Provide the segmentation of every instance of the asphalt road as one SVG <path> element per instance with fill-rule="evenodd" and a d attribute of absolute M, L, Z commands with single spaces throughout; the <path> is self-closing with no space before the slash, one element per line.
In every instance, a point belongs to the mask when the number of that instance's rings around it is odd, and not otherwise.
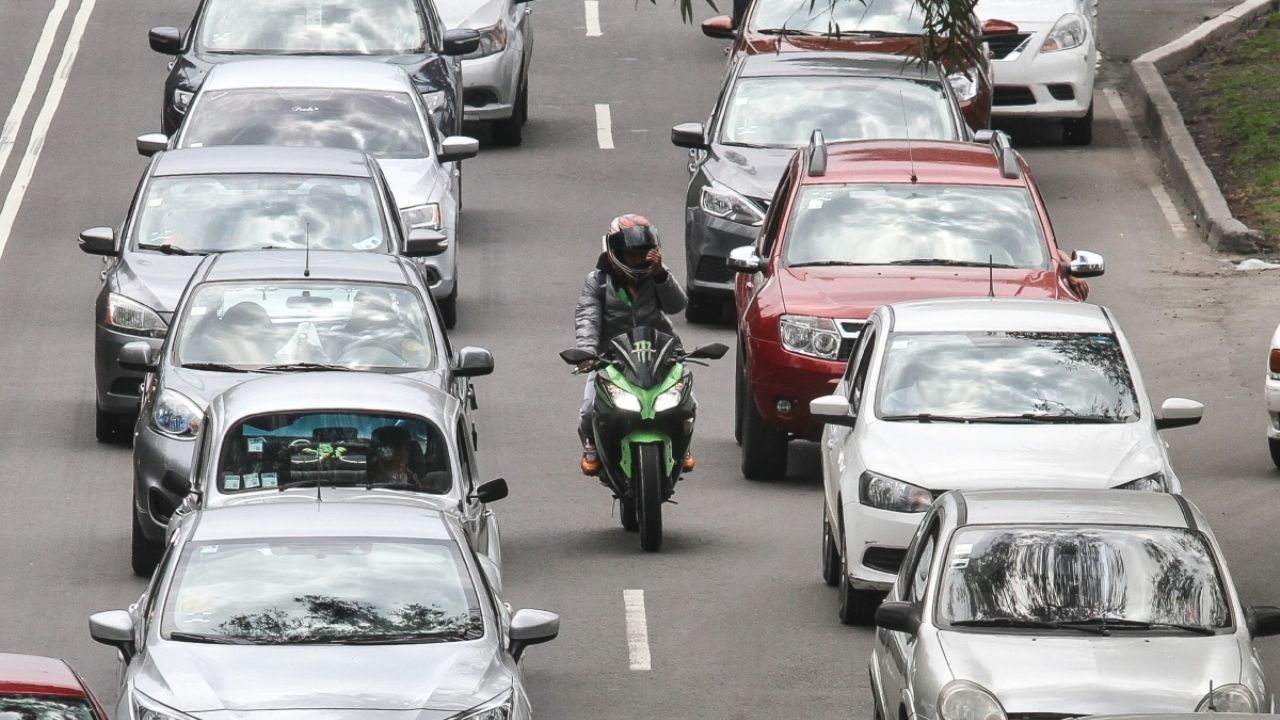
<path fill-rule="evenodd" d="M 814 446 L 793 447 L 793 476 L 771 483 L 741 479 L 732 431 L 732 361 L 724 360 L 698 373 L 697 469 L 678 490 L 661 555 L 643 555 L 613 517 L 607 492 L 577 474 L 576 410 L 581 386 L 555 354 L 572 343 L 572 306 L 610 216 L 645 211 L 665 232 L 668 265 L 683 269 L 681 225 L 686 156 L 667 142 L 672 123 L 705 118 L 722 71 L 724 43 L 705 39 L 668 4 L 601 0 L 601 37 L 588 37 L 581 0 L 538 0 L 530 122 L 523 148 L 486 150 L 467 166 L 458 342 L 492 348 L 499 370 L 481 383 L 481 462 L 484 473 L 509 479 L 513 495 L 500 506 L 507 585 L 513 604 L 558 610 L 564 618 L 560 640 L 531 652 L 525 669 L 541 718 L 659 718 L 870 717 L 866 668 L 872 632 L 838 625 L 834 592 L 822 585 L 818 572 L 820 490 Z M 92 611 L 127 606 L 144 588 L 128 571 L 129 451 L 93 442 L 92 309 L 100 264 L 75 249 L 75 233 L 87 226 L 119 223 L 145 162 L 133 153 L 133 136 L 158 128 L 165 59 L 148 51 L 144 33 L 151 25 L 184 25 L 194 3 L 144 0 L 0 0 L 0 111 L 15 102 L 51 8 L 67 6 L 0 180 L 6 195 L 0 224 L 0 650 L 65 656 L 109 702 L 115 697 L 115 654 L 89 640 L 85 619 Z M 1277 320 L 1277 275 L 1237 273 L 1181 226 L 1187 221 L 1172 204 L 1162 208 L 1158 169 L 1116 113 L 1124 98 L 1099 91 L 1097 143 L 1088 149 L 1064 149 L 1037 128 L 1014 128 L 1048 200 L 1062 245 L 1101 251 L 1109 263 L 1091 298 L 1114 309 L 1134 344 L 1153 399 L 1185 395 L 1207 404 L 1202 425 L 1167 434 L 1188 495 L 1210 516 L 1246 601 L 1280 604 L 1272 501 L 1280 501 L 1280 479 L 1265 451 L 1261 387 L 1267 339 Z M 1178 0 L 1103 0 L 1104 50 L 1114 63 L 1171 38 L 1233 3 Z M 650 670 L 631 670 L 624 591 L 642 591 L 647 634 Z M 687 342 L 733 341 L 733 329 L 681 326 Z M 595 105 L 610 108 L 612 149 L 600 148 Z M 1273 680 L 1280 680 L 1280 643 L 1263 641 Z"/>

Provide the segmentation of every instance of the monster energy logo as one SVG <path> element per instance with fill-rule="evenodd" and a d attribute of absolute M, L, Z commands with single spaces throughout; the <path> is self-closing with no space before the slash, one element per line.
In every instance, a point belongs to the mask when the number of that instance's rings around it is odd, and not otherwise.
<path fill-rule="evenodd" d="M 641 362 L 648 362 L 652 360 L 654 355 L 654 350 L 650 341 L 644 340 L 640 340 L 633 344 L 632 354 Z"/>

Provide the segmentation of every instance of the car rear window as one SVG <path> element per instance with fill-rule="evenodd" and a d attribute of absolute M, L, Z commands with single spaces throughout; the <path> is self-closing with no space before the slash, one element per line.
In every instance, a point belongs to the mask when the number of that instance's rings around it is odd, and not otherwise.
<path fill-rule="evenodd" d="M 265 54 L 287 53 L 302 54 L 402 54 L 423 51 L 426 42 L 423 23 L 415 0 L 227 0 L 209 0 L 199 27 L 200 46 L 208 52 L 247 52 Z"/>
<path fill-rule="evenodd" d="M 833 2 L 826 0 L 757 0 L 755 10 L 748 29 L 752 31 L 787 29 L 825 33 L 879 32 L 895 34 L 923 34 L 925 15 L 915 0 L 864 0 Z"/>

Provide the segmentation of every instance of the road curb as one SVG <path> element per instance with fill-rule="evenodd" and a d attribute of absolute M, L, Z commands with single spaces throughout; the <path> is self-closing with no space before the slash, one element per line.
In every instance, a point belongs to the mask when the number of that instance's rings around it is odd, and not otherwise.
<path fill-rule="evenodd" d="M 1133 61 L 1134 85 L 1141 104 L 1140 114 L 1175 187 L 1192 209 L 1198 224 L 1208 243 L 1219 251 L 1250 253 L 1266 248 L 1265 234 L 1246 226 L 1233 216 L 1218 184 L 1185 125 L 1180 111 L 1162 76 L 1175 71 L 1202 54 L 1205 48 L 1227 35 L 1239 32 L 1269 12 L 1278 0 L 1246 0 L 1171 42 L 1144 54 Z"/>

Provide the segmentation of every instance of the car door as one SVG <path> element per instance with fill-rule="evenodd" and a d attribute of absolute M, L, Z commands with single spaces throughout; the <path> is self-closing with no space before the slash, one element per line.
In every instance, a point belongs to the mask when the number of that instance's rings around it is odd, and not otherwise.
<path fill-rule="evenodd" d="M 468 424 L 463 417 L 459 417 L 456 427 L 457 445 L 460 464 L 460 471 L 457 478 L 462 496 L 460 503 L 460 515 L 463 527 L 473 548 L 480 553 L 489 554 L 489 542 L 488 521 L 490 512 L 484 504 L 473 497 L 477 481 L 477 465 Z"/>
<path fill-rule="evenodd" d="M 877 629 L 879 651 L 877 657 L 885 717 L 897 717 L 896 709 L 901 702 L 908 710 L 908 716 L 914 715 L 910 679 L 914 673 L 916 648 L 919 636 L 900 632 Z M 888 599 L 897 599 L 909 602 L 921 610 L 924 606 L 939 539 L 941 523 L 935 512 L 923 524 L 911 544 L 901 572 Z"/>

